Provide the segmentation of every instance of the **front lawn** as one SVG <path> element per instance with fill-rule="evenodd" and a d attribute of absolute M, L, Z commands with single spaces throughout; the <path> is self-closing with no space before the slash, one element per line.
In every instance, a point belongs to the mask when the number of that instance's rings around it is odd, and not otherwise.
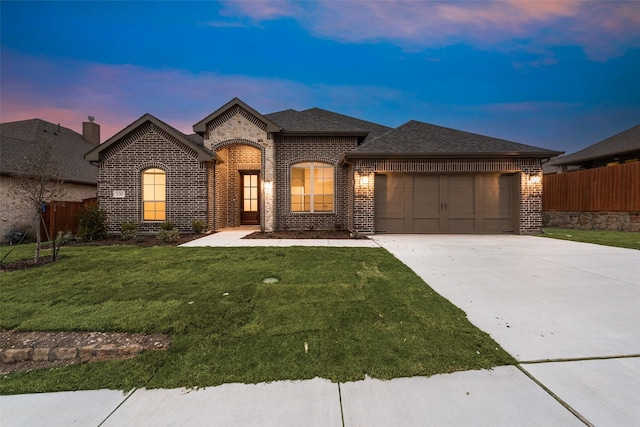
<path fill-rule="evenodd" d="M 581 242 L 633 249 L 640 249 L 640 233 L 636 232 L 607 231 L 601 230 L 560 229 L 553 228 L 545 228 L 539 236 Z"/>
<path fill-rule="evenodd" d="M 135 387 L 160 388 L 208 386 L 232 382 L 250 383 L 319 377 L 340 381 L 360 380 L 366 375 L 383 379 L 486 368 L 515 362 L 486 334 L 469 323 L 465 313 L 434 292 L 418 276 L 383 249 L 308 247 L 276 248 L 204 248 L 104 246 L 63 248 L 59 262 L 27 270 L 0 273 L 0 329 L 118 331 L 170 334 L 172 343 L 168 351 L 145 352 L 131 360 L 93 363 L 6 375 L 0 382 L 1 394 L 106 388 L 127 390 Z M 278 283 L 263 283 L 265 278 L 278 278 Z"/>

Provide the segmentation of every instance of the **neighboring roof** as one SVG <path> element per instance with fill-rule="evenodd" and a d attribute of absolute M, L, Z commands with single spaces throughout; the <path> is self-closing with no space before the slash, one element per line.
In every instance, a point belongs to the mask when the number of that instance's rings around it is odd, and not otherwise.
<path fill-rule="evenodd" d="M 310 114 L 289 109 L 284 111 L 268 114 L 264 116 L 278 124 L 283 134 L 316 134 L 329 133 L 333 135 L 354 135 L 364 137 L 367 135 L 367 131 L 334 121 L 323 118 L 316 115 Z"/>
<path fill-rule="evenodd" d="M 205 135 L 207 124 L 223 114 L 236 105 L 241 107 L 266 124 L 267 128 L 267 132 L 277 132 L 280 130 L 278 126 L 267 118 L 239 99 L 236 97 L 200 121 L 193 125 L 193 129 L 196 134 Z"/>
<path fill-rule="evenodd" d="M 194 134 L 190 135 L 186 135 L 153 116 L 147 113 L 118 133 L 106 141 L 85 154 L 84 159 L 91 161 L 99 161 L 99 157 L 100 153 L 112 145 L 118 142 L 129 134 L 148 122 L 153 124 L 166 132 L 188 147 L 197 152 L 199 161 L 208 161 L 216 159 L 215 154 L 204 147 L 202 137 Z"/>
<path fill-rule="evenodd" d="M 84 160 L 84 154 L 96 146 L 86 140 L 78 133 L 70 129 L 36 118 L 22 121 L 10 122 L 0 124 L 0 173 L 9 175 L 17 173 L 20 165 L 40 143 L 51 142 L 55 148 L 54 152 L 55 160 L 61 171 L 63 181 L 69 182 L 93 184 L 97 184 L 97 168 Z"/>
<path fill-rule="evenodd" d="M 302 113 L 310 114 L 347 125 L 357 129 L 361 129 L 369 132 L 368 136 L 365 138 L 364 143 L 376 138 L 392 130 L 392 128 L 386 126 L 371 122 L 344 115 L 330 111 L 318 108 L 310 108 L 312 109 L 303 110 Z"/>
<path fill-rule="evenodd" d="M 618 156 L 636 151 L 640 151 L 640 124 L 636 126 L 601 141 L 576 152 L 552 160 L 549 164 L 554 166 L 567 165 L 577 165 L 587 162 L 605 158 Z"/>
<path fill-rule="evenodd" d="M 400 157 L 457 157 L 480 156 L 511 156 L 552 157 L 562 153 L 560 152 L 522 144 L 505 140 L 452 129 L 416 121 L 409 121 L 403 125 L 367 143 L 360 146 L 351 152 L 345 154 L 345 158 Z"/>

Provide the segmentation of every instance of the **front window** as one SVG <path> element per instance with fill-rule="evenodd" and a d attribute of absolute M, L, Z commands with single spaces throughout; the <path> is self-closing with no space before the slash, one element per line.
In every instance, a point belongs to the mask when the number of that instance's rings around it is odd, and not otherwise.
<path fill-rule="evenodd" d="M 163 170 L 156 168 L 151 168 L 143 171 L 142 182 L 143 220 L 148 221 L 166 221 L 166 175 Z"/>
<path fill-rule="evenodd" d="M 292 166 L 291 173 L 291 208 L 293 212 L 333 212 L 334 194 L 334 168 L 332 165 L 320 163 L 300 163 Z"/>

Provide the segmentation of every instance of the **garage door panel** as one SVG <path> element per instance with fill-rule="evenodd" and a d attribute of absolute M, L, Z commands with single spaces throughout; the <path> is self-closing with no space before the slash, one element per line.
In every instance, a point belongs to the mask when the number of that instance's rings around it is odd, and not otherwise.
<path fill-rule="evenodd" d="M 500 217 L 511 216 L 512 202 L 512 175 L 491 175 L 483 177 L 482 209 L 485 217 L 500 216 Z"/>
<path fill-rule="evenodd" d="M 499 233 L 508 232 L 512 230 L 512 222 L 511 218 L 492 218 L 488 219 L 486 218 L 482 220 L 482 231 L 486 233 Z"/>
<path fill-rule="evenodd" d="M 375 223 L 377 232 L 402 233 L 500 233 L 513 231 L 514 200 L 513 187 L 513 175 L 483 174 L 438 175 L 428 174 L 389 174 L 376 176 L 375 195 Z"/>

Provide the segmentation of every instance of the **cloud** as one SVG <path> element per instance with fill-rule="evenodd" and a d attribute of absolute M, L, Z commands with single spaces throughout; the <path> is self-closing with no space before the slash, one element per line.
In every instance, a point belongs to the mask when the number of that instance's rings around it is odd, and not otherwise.
<path fill-rule="evenodd" d="M 526 49 L 546 52 L 552 47 L 572 45 L 581 46 L 590 59 L 602 61 L 621 55 L 629 48 L 640 46 L 640 2 L 626 1 L 506 0 L 448 2 L 404 0 L 360 1 L 295 2 L 279 0 L 259 1 L 234 0 L 226 3 L 226 14 L 247 17 L 257 22 L 288 17 L 296 19 L 313 35 L 346 43 L 363 43 L 390 42 L 408 49 L 441 47 L 461 43 L 484 49 Z"/>
<path fill-rule="evenodd" d="M 242 75 L 224 75 L 208 72 L 198 73 L 177 69 L 165 69 L 157 70 L 139 66 L 90 63 L 58 58 L 32 56 L 2 48 L 1 111 L 0 120 L 4 122 L 28 119 L 37 117 L 79 131 L 88 114 L 94 116 L 101 127 L 102 141 L 106 140 L 144 114 L 149 113 L 185 133 L 192 133 L 192 125 L 237 96 L 261 112 L 266 113 L 287 109 L 304 109 L 316 106 L 335 105 L 353 108 L 361 104 L 381 104 L 388 100 L 402 99 L 403 95 L 399 90 L 372 86 L 333 86 L 314 84 L 309 85 L 289 80 L 272 78 L 259 78 Z M 42 79 L 37 71 L 47 69 L 47 80 Z"/>

